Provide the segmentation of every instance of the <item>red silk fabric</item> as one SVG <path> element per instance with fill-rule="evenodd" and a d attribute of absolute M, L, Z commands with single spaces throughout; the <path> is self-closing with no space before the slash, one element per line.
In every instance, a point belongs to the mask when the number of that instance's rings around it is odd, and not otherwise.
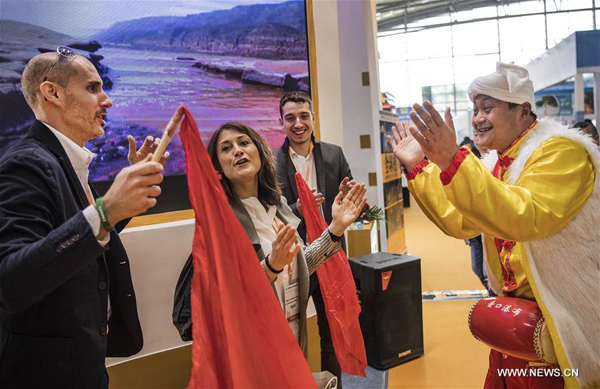
<path fill-rule="evenodd" d="M 346 255 L 342 249 L 336 254 L 331 257 L 317 270 L 317 274 L 323 298 L 335 352 L 342 371 L 347 374 L 365 376 L 365 369 L 367 365 L 364 342 L 359 322 L 359 315 L 361 311 L 356 292 L 356 285 Z M 295 177 L 304 220 L 307 228 L 307 238 L 310 243 L 319 237 L 328 226 L 319 210 L 312 192 L 299 173 L 296 173 Z"/>
<path fill-rule="evenodd" d="M 316 388 L 316 384 L 301 350 L 291 330 L 245 231 L 230 207 L 206 149 L 199 135 L 198 128 L 189 111 L 185 108 L 185 115 L 181 127 L 180 136 L 185 150 L 190 200 L 195 213 L 195 232 L 193 241 L 194 269 L 191 299 L 194 342 L 192 348 L 192 375 L 188 388 Z"/>

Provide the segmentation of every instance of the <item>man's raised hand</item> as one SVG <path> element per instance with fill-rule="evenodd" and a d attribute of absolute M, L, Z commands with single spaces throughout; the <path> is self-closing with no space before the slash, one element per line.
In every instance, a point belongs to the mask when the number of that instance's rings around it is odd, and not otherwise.
<path fill-rule="evenodd" d="M 420 145 L 411 134 L 407 125 L 401 122 L 397 121 L 395 126 L 392 127 L 392 136 L 387 136 L 388 142 L 392 148 L 395 156 L 409 171 L 421 162 L 425 155 Z"/>
<path fill-rule="evenodd" d="M 322 193 L 316 191 L 316 189 L 314 189 L 311 191 L 315 199 L 317 206 L 320 206 L 324 201 L 324 197 Z M 296 203 L 296 208 L 301 217 L 302 215 L 302 207 L 300 199 L 298 199 Z"/>
<path fill-rule="evenodd" d="M 137 150 L 135 138 L 131 135 L 128 135 L 129 150 L 128 155 L 128 160 L 131 166 L 143 160 L 150 154 L 154 154 L 160 142 L 160 138 L 155 139 L 150 135 L 145 138 L 143 143 L 139 150 Z M 170 156 L 170 152 L 165 152 L 161 158 L 159 162 L 164 166 L 167 160 Z"/>
<path fill-rule="evenodd" d="M 152 154 L 149 154 L 144 160 L 136 164 L 123 169 L 118 173 L 113 183 L 103 198 L 108 220 L 111 226 L 113 226 L 123 220 L 140 214 L 145 212 L 156 204 L 156 198 L 161 194 L 161 189 L 158 185 L 162 182 L 163 178 L 162 173 L 163 167 L 160 163 L 151 161 Z"/>
<path fill-rule="evenodd" d="M 354 180 L 350 180 L 349 177 L 345 177 L 340 184 L 338 190 L 343 193 L 343 197 L 345 197 L 356 183 L 356 181 Z"/>
<path fill-rule="evenodd" d="M 449 107 L 445 112 L 445 121 L 429 101 L 424 101 L 423 106 L 416 104 L 413 105 L 414 111 L 409 112 L 411 119 L 418 129 L 410 127 L 410 132 L 420 145 L 423 151 L 430 161 L 438 165 L 442 171 L 449 167 L 453 160 L 458 149 L 456 142 L 456 134 L 453 122 Z"/>

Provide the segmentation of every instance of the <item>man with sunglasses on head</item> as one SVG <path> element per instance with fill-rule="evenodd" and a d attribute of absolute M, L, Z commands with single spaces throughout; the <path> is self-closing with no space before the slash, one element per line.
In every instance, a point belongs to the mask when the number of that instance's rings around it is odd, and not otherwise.
<path fill-rule="evenodd" d="M 40 54 L 29 61 L 22 75 L 22 91 L 36 118 L 25 138 L 0 158 L 0 388 L 108 388 L 108 378 L 105 365 L 106 356 L 125 357 L 140 352 L 143 342 L 127 255 L 118 235 L 128 220 L 155 205 L 162 179 L 163 164 L 149 160 L 156 145 L 149 136 L 139 151 L 135 150 L 135 140 L 130 138 L 129 166 L 120 171 L 106 194 L 100 198 L 88 182 L 88 167 L 94 156 L 84 144 L 104 134 L 105 119 L 112 102 L 102 88 L 102 81 L 93 64 L 62 45 L 56 52 Z"/>

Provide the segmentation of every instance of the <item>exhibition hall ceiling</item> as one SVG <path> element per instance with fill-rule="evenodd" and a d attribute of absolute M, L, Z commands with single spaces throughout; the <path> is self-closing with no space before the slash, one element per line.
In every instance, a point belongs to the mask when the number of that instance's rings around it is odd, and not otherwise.
<path fill-rule="evenodd" d="M 406 32 L 417 31 L 432 26 L 418 25 L 414 25 L 421 20 L 450 14 L 461 11 L 468 11 L 479 8 L 500 5 L 508 5 L 512 3 L 521 3 L 525 0 L 377 0 L 377 20 L 379 33 Z M 439 25 L 450 24 L 450 20 L 446 21 L 440 20 Z M 556 0 L 558 3 L 562 0 Z"/>

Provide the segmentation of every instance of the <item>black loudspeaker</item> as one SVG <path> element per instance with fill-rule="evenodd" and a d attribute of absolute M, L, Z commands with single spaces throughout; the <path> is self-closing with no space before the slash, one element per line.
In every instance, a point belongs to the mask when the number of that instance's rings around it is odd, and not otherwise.
<path fill-rule="evenodd" d="M 379 370 L 386 370 L 418 357 L 424 355 L 420 258 L 408 255 L 391 254 L 382 252 L 363 256 L 350 258 L 350 264 L 353 273 L 362 310 L 359 318 L 366 349 L 367 359 L 369 365 Z"/>

